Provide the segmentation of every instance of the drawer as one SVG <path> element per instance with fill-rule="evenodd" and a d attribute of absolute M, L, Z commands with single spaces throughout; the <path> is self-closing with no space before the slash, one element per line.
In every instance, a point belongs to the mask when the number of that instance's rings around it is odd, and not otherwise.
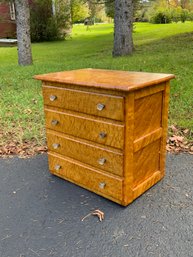
<path fill-rule="evenodd" d="M 101 195 L 102 195 L 120 200 L 122 199 L 122 179 L 117 178 L 113 176 L 109 176 L 104 174 L 101 172 L 91 168 L 78 162 L 76 162 L 68 158 L 65 158 L 59 155 L 50 153 L 48 154 L 49 160 L 49 165 L 50 171 L 54 174 L 59 176 L 76 184 L 84 187 Z"/>
<path fill-rule="evenodd" d="M 50 106 L 67 109 L 80 112 L 107 118 L 123 121 L 124 119 L 124 99 L 123 97 L 107 95 L 94 93 L 75 90 L 47 86 L 43 86 L 44 104 Z"/>
<path fill-rule="evenodd" d="M 116 123 L 110 122 L 105 122 L 98 119 L 94 119 L 76 115 L 65 112 L 61 112 L 45 108 L 46 123 L 46 127 L 50 129 L 61 132 L 81 138 L 96 142 L 101 144 L 123 149 L 124 125 L 120 125 Z"/>
<path fill-rule="evenodd" d="M 72 138 L 63 134 L 57 133 L 58 132 L 47 130 L 47 142 L 49 151 L 56 152 L 60 154 L 64 155 L 95 167 L 112 173 L 121 176 L 123 175 L 123 154 L 93 145 L 85 142 L 78 139 Z"/>

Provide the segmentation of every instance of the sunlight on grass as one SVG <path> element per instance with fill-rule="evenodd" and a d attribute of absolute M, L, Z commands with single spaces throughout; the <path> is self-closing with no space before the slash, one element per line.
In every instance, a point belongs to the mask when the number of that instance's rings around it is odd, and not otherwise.
<path fill-rule="evenodd" d="M 97 68 L 127 70 L 153 72 L 172 73 L 176 75 L 176 80 L 172 81 L 170 108 L 170 123 L 193 129 L 193 27 L 193 23 L 187 22 L 186 23 L 158 24 L 140 23 L 136 23 L 134 29 L 134 35 L 135 53 L 131 56 L 116 58 L 112 58 L 113 36 L 113 24 L 99 24 L 92 26 L 91 25 L 87 31 L 87 27 L 83 25 L 75 25 L 73 28 L 73 35 L 64 41 L 37 43 L 32 44 L 33 56 L 34 65 L 26 67 L 19 67 L 17 64 L 17 47 L 6 48 L 0 47 L 0 91 L 1 95 L 0 102 L 0 131 L 3 136 L 2 142 L 10 139 L 12 134 L 17 141 L 28 140 L 36 140 L 40 145 L 45 141 L 44 130 L 44 122 L 41 83 L 37 81 L 33 80 L 33 75 L 58 71 L 85 68 Z"/>

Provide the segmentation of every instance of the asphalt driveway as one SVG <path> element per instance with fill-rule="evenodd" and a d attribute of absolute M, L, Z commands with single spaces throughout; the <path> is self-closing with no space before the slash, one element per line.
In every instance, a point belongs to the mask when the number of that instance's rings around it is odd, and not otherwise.
<path fill-rule="evenodd" d="M 125 208 L 61 179 L 49 174 L 46 154 L 29 159 L 20 159 L 16 158 L 0 160 L 0 257 L 33 257 L 37 256 L 76 257 L 153 257 L 193 257 L 193 155 L 167 155 L 167 174 L 165 178 L 130 205 Z M 90 216 L 81 222 L 82 218 L 95 209 L 99 209 L 105 213 L 105 220 L 101 223 L 96 216 Z"/>

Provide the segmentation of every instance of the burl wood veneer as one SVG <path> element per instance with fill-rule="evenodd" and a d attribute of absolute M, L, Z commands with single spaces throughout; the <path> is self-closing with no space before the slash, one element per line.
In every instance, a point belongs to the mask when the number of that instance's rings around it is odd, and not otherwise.
<path fill-rule="evenodd" d="M 82 70 L 67 71 L 34 76 L 42 81 L 45 112 L 49 162 L 49 166 L 51 173 L 81 186 L 120 204 L 126 206 L 165 176 L 165 152 L 167 129 L 169 94 L 169 80 L 175 77 L 171 74 L 162 74 L 135 72 L 117 71 L 90 69 L 84 69 Z"/>

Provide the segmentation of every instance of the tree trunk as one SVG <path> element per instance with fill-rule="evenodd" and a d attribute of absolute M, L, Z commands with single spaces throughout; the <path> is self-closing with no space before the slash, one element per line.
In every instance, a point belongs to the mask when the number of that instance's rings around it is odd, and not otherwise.
<path fill-rule="evenodd" d="M 114 43 L 113 56 L 121 56 L 131 54 L 133 51 L 132 27 L 133 19 L 133 1 L 131 0 L 115 0 L 115 7 L 114 28 Z"/>
<path fill-rule="evenodd" d="M 18 47 L 18 61 L 19 65 L 23 65 L 23 66 L 32 64 L 31 42 L 30 33 L 30 15 L 29 4 L 28 0 L 15 0 L 16 14 L 17 35 Z"/>

